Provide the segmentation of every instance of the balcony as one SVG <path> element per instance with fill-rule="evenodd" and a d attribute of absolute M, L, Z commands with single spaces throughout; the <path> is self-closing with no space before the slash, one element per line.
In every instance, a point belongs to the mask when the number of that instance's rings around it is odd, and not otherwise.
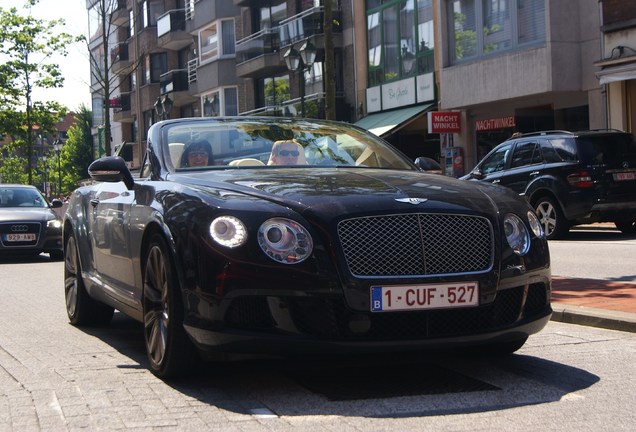
<path fill-rule="evenodd" d="M 111 65 L 113 73 L 118 73 L 122 70 L 130 66 L 129 56 L 128 51 L 128 44 L 125 42 L 121 42 L 116 45 L 111 49 L 110 53 L 110 57 Z"/>
<path fill-rule="evenodd" d="M 193 43 L 193 40 L 191 35 L 185 31 L 185 9 L 180 9 L 178 10 L 171 10 L 162 15 L 157 21 L 157 42 L 159 47 L 171 50 L 179 50 Z"/>
<path fill-rule="evenodd" d="M 129 12 L 126 7 L 126 0 L 117 0 L 117 4 L 115 10 L 111 13 L 111 17 L 110 21 L 112 25 L 119 26 L 123 26 L 127 24 L 129 20 Z"/>
<path fill-rule="evenodd" d="M 281 48 L 310 37 L 324 34 L 324 28 L 323 24 L 324 18 L 324 7 L 315 7 L 281 21 L 278 28 Z M 341 14 L 339 10 L 333 10 L 333 18 L 334 22 L 340 22 L 341 18 Z M 342 30 L 339 25 L 334 25 L 333 28 L 334 35 L 338 34 L 340 36 Z"/>
<path fill-rule="evenodd" d="M 262 5 L 262 0 L 234 0 L 234 5 L 241 7 L 258 7 Z"/>
<path fill-rule="evenodd" d="M 160 94 L 163 95 L 169 93 L 175 106 L 182 106 L 193 102 L 198 99 L 191 94 L 188 76 L 188 69 L 177 69 L 166 72 L 160 76 Z"/>
<path fill-rule="evenodd" d="M 113 109 L 113 121 L 117 122 L 130 123 L 134 122 L 134 117 L 131 110 L 130 93 L 123 93 L 118 96 L 114 98 L 109 101 L 109 107 Z"/>
<path fill-rule="evenodd" d="M 277 29 L 265 29 L 239 41 L 236 44 L 237 74 L 240 77 L 254 77 L 274 74 L 286 70 L 285 65 L 280 61 L 279 50 L 279 39 Z"/>

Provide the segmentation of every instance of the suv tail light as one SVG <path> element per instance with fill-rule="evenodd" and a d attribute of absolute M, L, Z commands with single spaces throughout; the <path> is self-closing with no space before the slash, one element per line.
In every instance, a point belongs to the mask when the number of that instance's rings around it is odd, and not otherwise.
<path fill-rule="evenodd" d="M 567 176 L 567 180 L 570 185 L 576 188 L 589 188 L 593 187 L 593 183 L 592 178 L 589 172 L 585 171 L 578 171 L 578 172 L 571 174 Z"/>

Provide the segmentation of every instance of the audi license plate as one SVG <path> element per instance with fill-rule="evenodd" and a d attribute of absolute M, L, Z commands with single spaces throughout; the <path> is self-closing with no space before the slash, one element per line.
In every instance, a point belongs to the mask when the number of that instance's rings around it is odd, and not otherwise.
<path fill-rule="evenodd" d="M 15 234 L 6 234 L 6 241 L 11 242 L 16 242 L 35 241 L 36 239 L 36 234 L 32 233 L 17 233 Z"/>
<path fill-rule="evenodd" d="M 478 306 L 479 291 L 477 281 L 452 284 L 436 284 L 389 286 L 371 286 L 371 312 L 394 311 L 450 308 Z"/>
<path fill-rule="evenodd" d="M 614 172 L 613 177 L 615 181 L 624 181 L 635 180 L 636 178 L 636 174 L 633 172 L 618 172 L 620 173 L 615 173 Z"/>

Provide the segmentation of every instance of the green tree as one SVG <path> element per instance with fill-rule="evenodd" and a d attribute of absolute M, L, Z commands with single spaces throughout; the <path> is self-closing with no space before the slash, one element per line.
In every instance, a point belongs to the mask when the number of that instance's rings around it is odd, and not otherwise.
<path fill-rule="evenodd" d="M 17 8 L 13 7 L 9 9 L 0 8 L 0 57 L 3 61 L 0 65 L 0 134 L 10 136 L 14 142 L 22 142 L 22 148 L 16 151 L 15 155 L 26 159 L 27 183 L 33 184 L 33 167 L 35 159 L 33 151 L 35 139 L 35 125 L 40 135 L 52 134 L 56 123 L 62 120 L 68 109 L 58 102 L 38 102 L 33 100 L 33 91 L 37 88 L 57 88 L 63 85 L 64 77 L 60 74 L 58 65 L 52 62 L 52 56 L 56 54 L 67 55 L 66 46 L 73 41 L 73 37 L 66 33 L 55 31 L 56 27 L 64 24 L 64 20 L 56 20 L 46 21 L 37 19 L 29 15 L 20 14 Z M 26 9 L 39 1 L 37 0 L 26 0 Z"/>
<path fill-rule="evenodd" d="M 60 153 L 62 169 L 62 189 L 61 193 L 65 194 L 75 189 L 79 184 L 80 180 L 88 178 L 88 167 L 93 160 L 92 139 L 91 133 L 92 113 L 86 106 L 82 105 L 76 115 L 76 122 L 68 129 L 68 137 Z"/>
<path fill-rule="evenodd" d="M 27 160 L 19 155 L 18 150 L 22 143 L 21 141 L 15 141 L 9 144 L 8 144 L 3 147 L 3 151 L 7 156 L 2 158 L 2 163 L 0 166 L 0 183 L 8 183 L 25 184 L 27 181 L 27 176 L 25 171 L 25 167 L 27 164 Z"/>

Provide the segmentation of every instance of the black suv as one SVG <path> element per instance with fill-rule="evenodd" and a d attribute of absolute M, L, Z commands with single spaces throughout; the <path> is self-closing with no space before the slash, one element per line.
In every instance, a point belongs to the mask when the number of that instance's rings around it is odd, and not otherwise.
<path fill-rule="evenodd" d="M 526 197 L 536 210 L 549 240 L 564 237 L 572 225 L 596 222 L 614 222 L 617 228 L 625 233 L 636 234 L 636 144 L 631 134 L 615 130 L 591 130 L 581 132 L 553 131 L 538 132 L 516 135 L 499 145 L 486 155 L 471 172 L 462 178 L 480 180 L 506 186 Z"/>

